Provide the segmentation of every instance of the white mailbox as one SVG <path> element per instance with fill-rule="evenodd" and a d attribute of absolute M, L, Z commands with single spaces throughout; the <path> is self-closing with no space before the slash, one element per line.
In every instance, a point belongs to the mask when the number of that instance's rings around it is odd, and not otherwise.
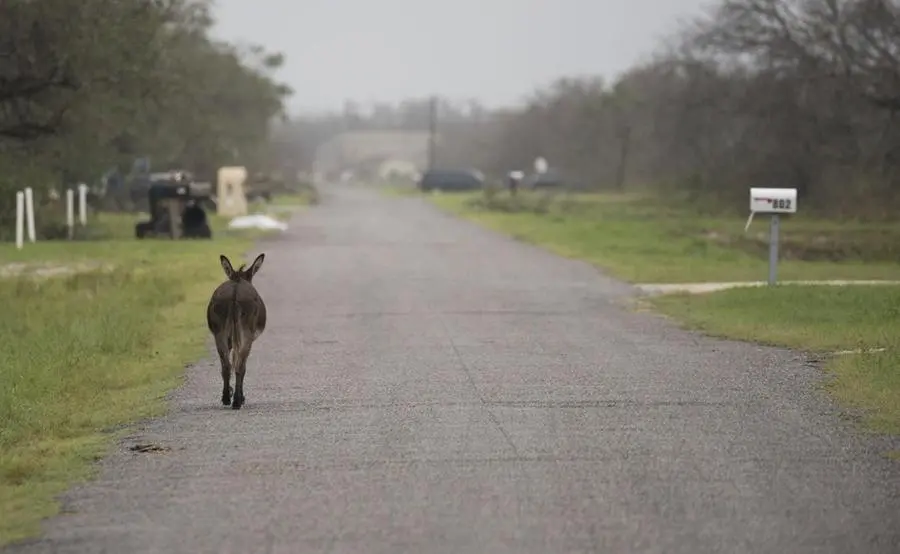
<path fill-rule="evenodd" d="M 771 214 L 770 223 L 769 252 L 769 275 L 768 282 L 770 286 L 776 284 L 777 276 L 779 229 L 779 214 L 791 214 L 797 212 L 797 188 L 750 188 L 750 214 L 744 229 L 746 233 L 756 213 L 766 213 Z"/>
<path fill-rule="evenodd" d="M 771 213 L 775 214 L 784 213 L 796 213 L 797 209 L 797 189 L 793 188 L 751 188 L 750 193 L 750 213 Z"/>

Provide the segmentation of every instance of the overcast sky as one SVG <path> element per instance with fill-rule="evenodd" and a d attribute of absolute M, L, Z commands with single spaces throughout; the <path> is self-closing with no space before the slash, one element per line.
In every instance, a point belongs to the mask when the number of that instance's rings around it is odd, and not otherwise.
<path fill-rule="evenodd" d="M 296 90 L 290 110 L 339 109 L 347 98 L 364 103 L 377 100 L 394 101 L 407 97 L 438 93 L 456 99 L 473 97 L 492 107 L 521 101 L 525 95 L 560 76 L 596 74 L 613 77 L 652 50 L 666 33 L 673 31 L 681 17 L 695 15 L 709 0 L 453 0 L 442 2 L 431 0 L 216 0 L 217 36 L 232 41 L 254 42 L 284 53 L 288 59 L 280 76 Z"/>

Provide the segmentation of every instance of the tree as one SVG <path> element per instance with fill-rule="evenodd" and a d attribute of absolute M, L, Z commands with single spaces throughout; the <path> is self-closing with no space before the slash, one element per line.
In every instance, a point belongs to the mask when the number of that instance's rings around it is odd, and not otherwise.
<path fill-rule="evenodd" d="M 528 163 L 538 152 L 548 157 L 551 163 L 585 178 L 597 188 L 652 184 L 663 194 L 677 194 L 711 210 L 745 209 L 747 188 L 753 184 L 797 187 L 810 211 L 873 218 L 894 217 L 900 204 L 900 45 L 900 9 L 894 0 L 721 0 L 707 13 L 697 18 L 648 62 L 633 67 L 608 85 L 591 78 L 563 78 L 536 92 L 524 107 L 495 115 L 504 128 L 484 155 L 495 160 L 484 165 L 504 171 Z"/>
<path fill-rule="evenodd" d="M 159 165 L 178 164 L 208 175 L 220 164 L 239 163 L 251 166 L 265 162 L 271 122 L 283 115 L 283 101 L 292 92 L 273 77 L 284 57 L 257 46 L 242 50 L 234 46 L 213 41 L 208 34 L 214 22 L 210 3 L 202 0 L 11 0 L 0 3 L 0 168 L 9 170 L 0 175 L 0 221 L 12 214 L 11 195 L 1 190 L 26 182 L 39 191 L 49 186 L 79 181 L 94 182 L 110 166 L 128 167 L 135 157 L 148 155 Z"/>

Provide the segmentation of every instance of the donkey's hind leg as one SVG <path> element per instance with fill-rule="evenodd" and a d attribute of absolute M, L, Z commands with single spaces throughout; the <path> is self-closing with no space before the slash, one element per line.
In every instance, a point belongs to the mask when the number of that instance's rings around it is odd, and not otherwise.
<path fill-rule="evenodd" d="M 230 340 L 223 334 L 215 336 L 215 342 L 221 365 L 221 373 L 223 381 L 223 387 L 221 399 L 222 404 L 226 406 L 230 405 L 232 401 L 232 395 L 233 391 L 230 383 L 232 370 L 230 362 L 229 347 Z"/>
<path fill-rule="evenodd" d="M 248 345 L 241 349 L 237 355 L 238 365 L 235 369 L 235 386 L 234 397 L 231 408 L 236 410 L 241 408 L 245 400 L 243 387 L 245 372 L 246 374 L 246 364 L 252 346 Z"/>

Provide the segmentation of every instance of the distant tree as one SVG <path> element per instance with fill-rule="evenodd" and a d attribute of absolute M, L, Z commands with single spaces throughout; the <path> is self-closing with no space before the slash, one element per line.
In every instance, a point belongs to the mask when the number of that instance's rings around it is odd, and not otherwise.
<path fill-rule="evenodd" d="M 649 61 L 635 66 L 608 85 L 592 78 L 563 78 L 536 92 L 524 107 L 486 115 L 502 127 L 490 144 L 479 144 L 484 166 L 497 170 L 524 166 L 538 153 L 603 189 L 655 185 L 661 193 L 678 195 L 707 210 L 744 209 L 748 185 L 797 186 L 809 211 L 872 218 L 897 218 L 900 197 L 900 6 L 889 0 L 720 0 L 707 14 L 697 18 Z"/>

